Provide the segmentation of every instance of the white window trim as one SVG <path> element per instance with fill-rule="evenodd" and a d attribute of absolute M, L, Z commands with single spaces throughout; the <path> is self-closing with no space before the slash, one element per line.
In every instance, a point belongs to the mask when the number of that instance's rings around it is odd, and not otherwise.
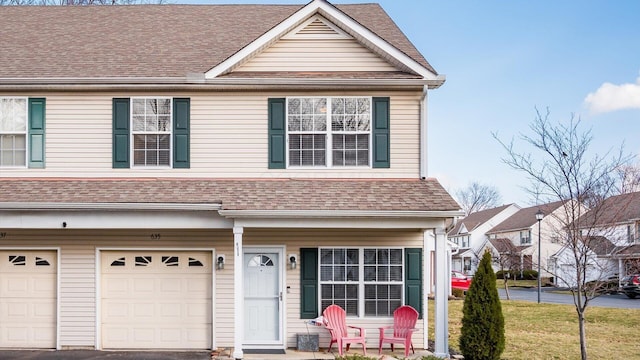
<path fill-rule="evenodd" d="M 373 112 L 373 97 L 369 96 L 292 96 L 285 99 L 285 123 L 286 139 L 285 160 L 287 169 L 301 169 L 305 170 L 332 169 L 371 169 L 373 158 Z M 326 136 L 325 149 L 325 156 L 326 164 L 323 166 L 290 166 L 289 157 L 289 137 L 290 133 L 294 134 L 307 133 L 295 131 L 291 132 L 288 130 L 289 118 L 288 104 L 290 99 L 327 99 L 327 105 L 326 113 L 327 119 L 327 127 L 325 131 L 314 131 L 309 133 L 314 134 L 323 134 Z M 331 112 L 331 100 L 335 98 L 346 98 L 369 99 L 370 105 L 369 118 L 370 122 L 369 131 L 337 131 L 335 132 L 331 130 L 332 125 L 330 116 Z M 333 140 L 332 135 L 337 134 L 363 135 L 368 133 L 369 138 L 368 159 L 368 166 L 333 166 Z"/>
<path fill-rule="evenodd" d="M 29 98 L 25 97 L 15 96 L 17 97 L 9 96 L 0 97 L 0 100 L 25 100 L 25 132 L 9 131 L 0 131 L 0 135 L 25 135 L 25 166 L 18 166 L 14 165 L 8 166 L 0 166 L 1 169 L 25 169 L 29 167 L 29 151 L 30 147 L 29 142 Z"/>
<path fill-rule="evenodd" d="M 406 269 L 404 253 L 405 248 L 399 247 L 373 246 L 368 247 L 348 246 L 343 247 L 335 246 L 318 247 L 318 313 L 322 313 L 322 291 L 321 286 L 324 284 L 354 284 L 357 282 L 349 281 L 321 281 L 321 250 L 326 249 L 357 249 L 359 252 L 358 275 L 358 316 L 353 316 L 347 315 L 347 318 L 360 319 L 389 319 L 393 318 L 393 313 L 388 316 L 365 316 L 365 297 L 364 293 L 365 285 L 401 285 L 401 304 L 405 304 L 405 275 Z M 394 249 L 402 251 L 402 272 L 401 281 L 386 281 L 366 282 L 364 279 L 364 249 Z"/>
<path fill-rule="evenodd" d="M 173 111 L 173 97 L 161 96 L 146 96 L 142 97 L 130 97 L 130 112 L 129 116 L 130 136 L 130 160 L 131 168 L 142 169 L 159 169 L 163 170 L 173 168 L 173 155 L 174 151 L 173 136 L 174 116 Z M 133 121 L 133 100 L 151 99 L 167 99 L 170 101 L 169 110 L 170 110 L 169 117 L 170 123 L 169 130 L 165 132 L 158 131 L 154 132 L 135 131 Z M 134 135 L 149 135 L 152 134 L 169 134 L 169 165 L 156 166 L 138 165 L 135 164 L 135 154 Z"/>

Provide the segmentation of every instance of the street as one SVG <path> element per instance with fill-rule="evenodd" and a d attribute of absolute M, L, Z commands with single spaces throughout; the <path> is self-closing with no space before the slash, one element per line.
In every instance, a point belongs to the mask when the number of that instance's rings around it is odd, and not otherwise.
<path fill-rule="evenodd" d="M 589 306 L 634 309 L 640 309 L 640 299 L 630 299 L 622 294 L 612 294 L 610 295 L 602 295 L 590 301 Z M 541 302 L 547 303 L 564 304 L 573 304 L 573 297 L 569 294 L 561 294 L 552 292 L 547 288 L 543 288 L 541 295 Z M 510 300 L 520 300 L 533 302 L 537 302 L 537 288 L 509 288 Z M 505 290 L 502 288 L 498 288 L 500 299 L 506 299 Z"/>

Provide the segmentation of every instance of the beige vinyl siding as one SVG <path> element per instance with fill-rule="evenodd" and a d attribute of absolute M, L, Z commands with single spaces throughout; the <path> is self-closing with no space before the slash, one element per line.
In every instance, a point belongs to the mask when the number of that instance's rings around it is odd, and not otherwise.
<path fill-rule="evenodd" d="M 283 39 L 234 70 L 238 71 L 255 71 L 259 72 L 280 71 L 365 71 L 399 71 L 395 67 L 353 39 Z"/>
<path fill-rule="evenodd" d="M 225 178 L 244 177 L 248 178 L 265 177 L 338 178 L 416 178 L 419 174 L 419 114 L 420 92 L 316 92 L 302 93 L 293 91 L 289 92 L 253 93 L 229 93 L 225 92 L 204 94 L 174 93 L 106 93 L 96 94 L 68 93 L 33 93 L 26 96 L 46 97 L 46 169 L 2 169 L 1 175 L 5 177 L 214 177 Z M 344 169 L 296 169 L 274 170 L 268 169 L 267 156 L 268 143 L 267 132 L 267 100 L 272 97 L 302 96 L 391 96 L 391 169 L 358 168 Z M 112 169 L 112 97 L 165 96 L 191 98 L 191 169 Z M 1 92 L 0 96 L 11 95 Z"/>
<path fill-rule="evenodd" d="M 277 229 L 245 229 L 243 240 L 243 245 L 286 245 L 285 254 L 300 254 L 300 248 L 335 247 L 403 247 L 423 248 L 423 232 L 418 230 L 414 231 L 406 230 L 388 230 L 312 229 L 289 230 Z M 286 345 L 291 348 L 296 346 L 296 334 L 319 333 L 320 347 L 327 348 L 330 341 L 329 333 L 323 327 L 306 326 L 307 320 L 300 319 L 300 265 L 294 271 L 287 267 L 285 276 L 286 286 L 291 286 L 286 296 Z M 349 324 L 364 327 L 366 331 L 367 347 L 372 348 L 378 348 L 378 327 L 393 324 L 392 318 L 363 318 L 361 319 L 349 319 Z M 414 333 L 413 337 L 414 347 L 420 349 L 423 345 L 423 338 L 424 320 L 420 319 L 416 325 L 420 330 Z M 354 349 L 359 350 L 356 344 Z"/>
<path fill-rule="evenodd" d="M 231 230 L 209 231 L 142 231 L 138 230 L 124 231 L 84 231 L 67 229 L 63 230 L 31 231 L 13 230 L 8 232 L 7 238 L 0 240 L 0 247 L 60 247 L 60 291 L 58 300 L 60 304 L 60 345 L 63 349 L 84 348 L 93 348 L 96 342 L 96 248 L 116 248 L 120 249 L 135 248 L 146 248 L 160 250 L 166 249 L 177 250 L 194 248 L 205 249 L 215 248 L 216 254 L 227 254 L 227 264 L 224 270 L 215 272 L 214 327 L 216 345 L 230 347 L 233 343 L 233 257 L 231 252 L 233 236 Z M 160 240 L 150 240 L 151 233 L 162 235 Z"/>
<path fill-rule="evenodd" d="M 232 347 L 234 332 L 233 272 L 234 262 L 232 245 L 233 235 L 231 230 L 205 231 L 144 231 L 140 230 L 122 231 L 92 231 L 67 229 L 40 231 L 10 231 L 5 239 L 0 240 L 0 248 L 20 246 L 27 247 L 60 247 L 61 264 L 60 285 L 60 344 L 62 348 L 92 348 L 96 341 L 95 333 L 96 325 L 95 257 L 97 248 L 137 249 L 146 248 L 158 250 L 167 249 L 177 250 L 194 248 L 205 249 L 214 248 L 216 255 L 226 254 L 225 270 L 215 270 L 214 311 L 214 327 L 215 345 L 219 347 Z M 419 230 L 360 230 L 338 229 L 259 229 L 245 228 L 243 242 L 244 246 L 276 245 L 285 246 L 285 254 L 300 254 L 300 248 L 326 246 L 343 247 L 347 246 L 390 247 L 422 247 L 423 232 Z M 291 287 L 286 295 L 285 334 L 287 347 L 296 347 L 296 333 L 307 333 L 306 320 L 300 319 L 300 266 L 293 270 L 287 268 L 285 274 L 285 287 Z M 391 319 L 367 319 L 349 320 L 353 324 L 366 327 L 368 347 L 377 348 L 378 327 L 391 324 Z M 326 347 L 329 341 L 328 334 L 324 329 L 309 326 L 309 332 L 320 334 L 321 346 Z M 414 335 L 414 346 L 422 348 L 423 320 L 419 320 L 418 326 L 421 330 Z M 160 240 L 150 240 L 151 233 L 160 234 Z"/>

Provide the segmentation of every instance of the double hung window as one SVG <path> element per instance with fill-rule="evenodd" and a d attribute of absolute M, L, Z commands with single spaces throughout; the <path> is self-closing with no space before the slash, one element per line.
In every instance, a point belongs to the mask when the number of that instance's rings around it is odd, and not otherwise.
<path fill-rule="evenodd" d="M 320 299 L 322 311 L 332 303 L 343 307 L 349 316 L 360 317 L 391 317 L 394 310 L 403 304 L 404 273 L 403 250 L 396 248 L 320 248 Z"/>
<path fill-rule="evenodd" d="M 371 97 L 293 97 L 287 99 L 288 167 L 325 167 L 370 166 L 371 160 L 371 124 L 372 114 Z"/>
<path fill-rule="evenodd" d="M 523 245 L 531 244 L 531 231 L 529 230 L 523 230 L 525 231 L 520 231 L 520 244 Z"/>
<path fill-rule="evenodd" d="M 26 167 L 27 163 L 27 98 L 0 98 L 0 167 Z"/>
<path fill-rule="evenodd" d="M 154 167 L 167 167 L 171 166 L 172 112 L 172 98 L 131 98 L 131 109 L 133 156 L 133 166 Z"/>

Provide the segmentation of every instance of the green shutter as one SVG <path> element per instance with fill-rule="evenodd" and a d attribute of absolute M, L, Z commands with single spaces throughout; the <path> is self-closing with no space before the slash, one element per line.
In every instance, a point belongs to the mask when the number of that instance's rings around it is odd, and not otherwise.
<path fill-rule="evenodd" d="M 268 103 L 268 154 L 269 158 L 268 169 L 283 169 L 286 167 L 285 160 L 286 136 L 285 127 L 286 126 L 285 115 L 286 107 L 284 98 L 269 98 Z"/>
<path fill-rule="evenodd" d="M 173 98 L 173 105 L 173 168 L 190 168 L 190 98 Z"/>
<path fill-rule="evenodd" d="M 28 119 L 29 125 L 28 129 L 29 157 L 29 168 L 45 168 L 45 124 L 46 102 L 44 98 L 28 98 Z"/>
<path fill-rule="evenodd" d="M 300 251 L 301 280 L 300 285 L 300 297 L 301 301 L 300 308 L 300 315 L 301 319 L 312 319 L 318 316 L 318 248 L 301 248 Z"/>
<path fill-rule="evenodd" d="M 405 304 L 411 306 L 417 310 L 422 318 L 423 301 L 422 280 L 422 249 L 418 248 L 407 248 L 405 251 Z"/>
<path fill-rule="evenodd" d="M 129 154 L 130 148 L 130 123 L 129 119 L 130 115 L 130 98 L 114 98 L 112 108 L 112 123 L 113 129 L 112 152 L 112 164 L 113 168 L 130 168 L 130 158 Z"/>
<path fill-rule="evenodd" d="M 373 97 L 373 104 L 373 168 L 390 168 L 390 110 L 389 105 L 390 101 L 388 97 Z"/>

